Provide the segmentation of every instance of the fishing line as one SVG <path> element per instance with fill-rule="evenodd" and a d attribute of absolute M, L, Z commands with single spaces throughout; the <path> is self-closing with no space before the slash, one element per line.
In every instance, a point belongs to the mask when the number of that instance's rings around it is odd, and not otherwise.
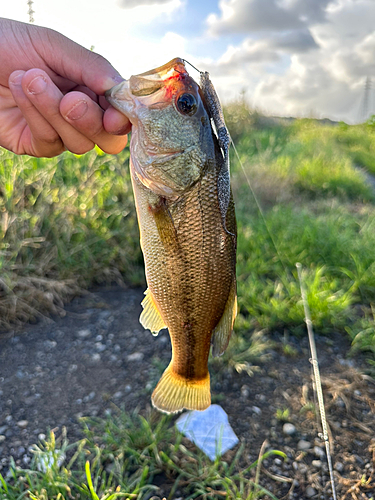
<path fill-rule="evenodd" d="M 312 324 L 310 312 L 308 304 L 306 291 L 302 279 L 301 264 L 296 264 L 297 269 L 305 315 L 305 320 L 307 328 L 311 354 L 311 362 L 313 369 L 320 416 L 323 434 L 319 435 L 325 444 L 326 453 L 332 491 L 333 500 L 337 500 L 330 448 L 327 423 L 324 404 L 323 394 L 315 341 Z M 248 185 L 251 191 L 269 237 L 274 247 L 280 262 L 284 268 L 287 278 L 291 272 L 288 270 L 278 249 L 276 243 L 268 226 L 263 210 L 251 184 L 250 180 L 245 170 L 234 143 L 230 137 L 230 140 Z"/>
<path fill-rule="evenodd" d="M 321 380 L 314 335 L 310 312 L 305 287 L 302 278 L 302 265 L 298 262 L 296 265 L 297 269 L 305 315 L 305 320 L 308 333 L 311 355 L 310 361 L 313 367 L 315 382 L 322 428 L 322 435 L 321 437 L 325 444 L 328 465 L 331 484 L 332 489 L 333 499 L 337 500 L 335 486 L 329 440 L 327 423 L 325 411 L 322 387 Z"/>
<path fill-rule="evenodd" d="M 296 264 L 305 316 L 305 320 L 307 328 L 311 354 L 310 362 L 312 364 L 315 382 L 315 388 L 317 396 L 322 429 L 321 439 L 324 440 L 329 471 L 333 500 L 337 500 L 330 448 L 328 429 L 325 411 L 322 387 L 314 335 L 309 307 L 305 287 L 302 278 L 302 265 L 298 263 Z M 290 272 L 285 264 L 270 230 L 267 223 L 263 210 L 252 186 L 248 175 L 244 167 L 234 143 L 228 131 L 228 135 L 250 190 L 254 199 L 271 242 L 288 278 L 290 276 Z M 204 74 L 187 61 L 182 61 L 186 62 L 202 75 Z M 220 111 L 221 107 L 219 103 Z"/>
<path fill-rule="evenodd" d="M 229 133 L 230 140 L 234 150 L 236 156 L 251 192 L 256 204 L 269 237 L 271 241 L 279 260 L 283 267 L 287 277 L 291 276 L 290 275 L 290 271 L 285 264 L 283 259 L 278 249 L 275 241 L 269 228 L 262 208 L 254 190 L 252 186 L 248 175 L 244 167 L 237 150 L 235 145 Z"/>
<path fill-rule="evenodd" d="M 333 497 L 333 500 L 337 500 L 333 471 L 327 423 L 325 411 L 322 387 L 319 367 L 317 357 L 316 345 L 313 331 L 311 317 L 308 304 L 306 291 L 302 279 L 301 271 L 302 267 L 298 262 L 296 265 L 297 269 L 305 315 L 305 320 L 307 328 L 311 354 L 310 362 L 312 364 L 314 376 L 322 429 L 322 434 L 321 438 L 325 444 L 327 460 Z M 279 252 L 276 244 L 267 223 L 264 213 L 257 197 L 251 185 L 250 180 L 245 170 L 234 143 L 231 138 L 231 144 L 232 144 L 237 158 L 241 166 L 242 170 L 255 201 L 267 232 L 274 247 L 280 261 L 285 271 L 287 276 L 290 274 Z"/>
<path fill-rule="evenodd" d="M 257 197 L 253 189 L 248 176 L 245 170 L 242 162 L 240 158 L 235 145 L 230 135 L 229 131 L 227 131 L 230 140 L 230 144 L 232 145 L 242 170 L 252 194 L 255 201 L 260 214 L 269 237 L 271 241 L 279 260 L 283 267 L 287 277 L 290 276 L 290 272 L 285 264 L 283 259 L 278 249 L 271 232 L 268 227 L 268 225 L 264 213 Z M 188 64 L 194 69 L 202 75 L 205 73 L 199 70 L 195 66 L 185 59 L 182 59 L 183 62 Z M 225 126 L 226 130 L 228 128 Z M 220 109 L 221 107 L 219 103 Z"/>
<path fill-rule="evenodd" d="M 182 59 L 182 61 L 187 63 L 188 64 L 194 69 L 201 74 L 202 73 L 203 73 L 202 71 L 198 70 L 195 66 L 185 59 Z"/>

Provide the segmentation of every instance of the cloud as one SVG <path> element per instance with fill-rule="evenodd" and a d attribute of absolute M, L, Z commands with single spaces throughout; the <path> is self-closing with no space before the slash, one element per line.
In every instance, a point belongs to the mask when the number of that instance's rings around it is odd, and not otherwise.
<path fill-rule="evenodd" d="M 171 2 L 171 0 L 122 0 L 118 3 L 122 8 L 129 9 L 140 6 L 150 6 L 166 4 Z"/>
<path fill-rule="evenodd" d="M 215 14 L 211 14 L 207 20 L 210 33 L 214 35 L 219 35 L 239 33 L 245 33 L 261 31 L 277 31 L 285 29 L 302 28 L 304 24 L 298 18 L 292 11 L 280 7 L 275 0 L 221 0 L 219 4 L 222 14 L 220 18 Z"/>
<path fill-rule="evenodd" d="M 369 0 L 222 0 L 220 4 L 221 14 L 208 16 L 208 35 L 222 35 L 232 33 L 246 33 L 246 38 L 236 46 L 230 46 L 217 61 L 211 64 L 211 70 L 218 84 L 218 93 L 229 101 L 245 89 L 251 104 L 273 114 L 284 115 L 329 117 L 333 119 L 356 120 L 364 92 L 364 83 L 367 76 L 375 78 L 375 29 L 373 21 L 375 17 L 375 1 Z M 231 86 L 228 75 L 232 75 Z"/>
<path fill-rule="evenodd" d="M 313 49 L 317 49 L 318 46 L 308 30 L 296 30 L 298 31 L 288 32 L 258 40 L 254 40 L 247 38 L 238 46 L 229 46 L 224 54 L 214 63 L 208 64 L 208 71 L 219 76 L 223 72 L 232 72 L 246 74 L 250 72 L 255 72 L 263 76 L 266 67 L 268 68 L 270 64 L 274 65 L 292 54 L 301 53 L 305 53 Z"/>
<path fill-rule="evenodd" d="M 141 33 L 146 39 L 152 31 L 153 27 L 148 28 L 147 33 L 142 32 L 143 27 L 152 23 L 158 23 L 161 21 L 166 24 L 167 24 L 176 16 L 180 9 L 182 9 L 186 0 L 111 0 L 118 2 L 119 7 L 127 10 L 125 12 L 121 11 L 118 13 L 118 17 L 124 24 L 124 16 L 126 16 L 126 32 L 136 32 Z M 124 33 L 124 29 L 122 29 L 122 33 Z"/>
<path fill-rule="evenodd" d="M 354 120 L 360 98 L 361 86 L 353 87 L 346 82 L 334 80 L 328 70 L 317 63 L 309 66 L 302 65 L 298 55 L 292 62 L 291 66 L 283 76 L 270 75 L 259 83 L 253 94 L 254 102 L 269 112 L 282 115 L 301 116 L 315 116 L 319 118 L 328 117 L 336 119 L 347 119 L 351 115 Z"/>
<path fill-rule="evenodd" d="M 325 21 L 326 15 L 326 11 L 327 7 L 332 0 L 221 0 L 219 4 L 221 15 L 211 14 L 207 19 L 209 31 L 213 36 L 243 33 L 250 33 L 266 31 L 278 32 L 295 29 L 300 30 L 313 23 Z"/>
<path fill-rule="evenodd" d="M 334 5 L 336 2 L 336 0 L 280 0 L 278 3 L 281 7 L 293 12 L 299 19 L 310 25 L 312 24 L 324 22 L 326 21 L 327 9 L 329 5 Z"/>
<path fill-rule="evenodd" d="M 150 70 L 166 63 L 177 56 L 185 58 L 189 60 L 193 59 L 188 50 L 189 45 L 188 40 L 176 33 L 172 32 L 167 32 L 163 37 L 157 40 L 149 40 L 144 37 L 140 37 L 128 36 L 124 42 L 124 39 L 117 52 L 111 52 L 112 41 L 108 42 L 108 45 L 102 44 L 100 52 L 105 56 L 110 55 L 111 62 L 124 78 L 130 78 L 131 75 L 135 75 Z M 126 57 L 124 57 L 124 52 L 121 47 L 129 47 L 133 49 L 126 52 Z"/>
<path fill-rule="evenodd" d="M 273 36 L 269 41 L 269 45 L 273 47 L 278 50 L 292 53 L 305 52 L 319 47 L 315 40 L 308 29 L 302 29 L 298 30 L 290 31 Z"/>
<path fill-rule="evenodd" d="M 349 47 L 339 48 L 339 44 L 333 49 L 314 51 L 307 54 L 293 54 L 290 65 L 282 75 L 263 75 L 253 90 L 254 101 L 263 108 L 275 111 L 279 114 L 288 114 L 296 116 L 304 116 L 313 114 L 319 117 L 328 117 L 353 121 L 357 119 L 361 101 L 363 97 L 365 77 L 375 75 L 375 62 L 373 56 L 375 52 L 375 32 Z M 336 22 L 334 14 L 330 21 Z"/>
<path fill-rule="evenodd" d="M 279 60 L 279 56 L 276 51 L 270 48 L 268 43 L 264 41 L 254 42 L 250 39 L 246 39 L 239 47 L 230 46 L 219 60 L 217 65 L 222 69 L 232 69 L 242 67 L 247 64 L 260 64 L 270 62 L 275 62 Z"/>
<path fill-rule="evenodd" d="M 375 31 L 363 40 L 356 44 L 351 49 L 347 48 L 337 52 L 336 57 L 336 61 L 337 78 L 347 82 L 352 83 L 362 77 L 375 76 L 375 60 L 374 56 L 375 52 Z"/>

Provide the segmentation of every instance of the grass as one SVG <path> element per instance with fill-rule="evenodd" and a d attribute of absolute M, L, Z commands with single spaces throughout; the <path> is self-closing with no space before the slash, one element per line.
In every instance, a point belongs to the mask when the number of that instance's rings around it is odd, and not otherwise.
<path fill-rule="evenodd" d="M 104 281 L 124 281 L 138 284 L 143 281 L 142 261 L 138 240 L 138 231 L 127 162 L 129 154 L 128 149 L 117 156 L 107 156 L 97 149 L 82 157 L 66 153 L 52 160 L 18 157 L 0 148 L 0 327 L 7 328 L 10 323 L 27 321 L 45 313 L 58 312 L 64 300 L 79 292 L 79 290 Z"/>
<path fill-rule="evenodd" d="M 289 422 L 290 416 L 290 412 L 289 408 L 282 408 L 284 409 L 278 408 L 276 411 L 275 415 L 276 419 L 282 422 Z"/>
<path fill-rule="evenodd" d="M 234 369 L 252 374 L 255 368 L 251 363 L 266 355 L 267 348 L 273 345 L 266 333 L 277 331 L 284 334 L 283 354 L 293 357 L 296 351 L 287 341 L 289 335 L 300 335 L 305 333 L 304 317 L 295 263 L 301 262 L 315 331 L 328 335 L 338 331 L 353 342 L 353 352 L 365 351 L 369 368 L 375 368 L 375 263 L 375 191 L 367 176 L 375 173 L 375 127 L 373 121 L 357 126 L 342 124 L 327 126 L 313 120 L 276 121 L 253 112 L 241 102 L 232 104 L 226 111 L 228 124 L 244 167 L 244 172 L 236 158 L 232 157 L 232 183 L 236 201 L 239 232 L 238 247 L 238 290 L 240 311 L 234 337 L 224 357 L 213 362 L 226 363 Z M 116 156 L 105 155 L 97 149 L 81 157 L 66 153 L 53 160 L 18 157 L 0 148 L 0 329 L 34 319 L 44 314 L 59 313 L 65 301 L 93 284 L 110 281 L 144 285 L 143 263 L 139 247 L 138 231 L 128 170 L 128 149 Z M 0 478 L 0 499 L 13 500 L 26 497 L 39 500 L 73 498 L 111 500 L 115 498 L 148 498 L 157 491 L 155 483 L 161 480 L 172 498 L 182 488 L 186 499 L 197 498 L 255 499 L 264 495 L 259 476 L 261 462 L 268 452 L 261 451 L 259 460 L 249 465 L 242 457 L 242 446 L 231 460 L 210 462 L 204 455 L 188 446 L 166 417 L 130 415 L 124 413 L 115 418 L 84 420 L 87 439 L 70 445 L 64 434 L 56 441 L 54 435 L 34 449 L 34 458 L 27 470 L 12 465 L 8 476 Z M 247 182 L 248 179 L 261 207 L 261 213 Z M 277 418 L 283 421 L 285 409 L 280 409 Z"/>
<path fill-rule="evenodd" d="M 238 291 L 241 317 L 237 323 L 238 334 L 248 340 L 249 331 L 284 330 L 298 335 L 304 332 L 304 319 L 295 264 L 302 262 L 314 327 L 319 333 L 341 332 L 352 340 L 356 350 L 367 351 L 370 364 L 374 362 L 373 336 L 375 289 L 374 247 L 375 243 L 375 187 L 368 181 L 368 175 L 375 173 L 375 127 L 373 119 L 362 125 L 323 125 L 315 120 L 282 121 L 265 117 L 249 109 L 243 101 L 227 106 L 226 115 L 244 170 L 236 158 L 232 157 L 232 182 L 236 203 L 239 232 L 238 247 Z M 60 313 L 65 301 L 84 288 L 107 280 L 144 285 L 143 261 L 140 253 L 138 232 L 128 168 L 129 149 L 116 156 L 106 155 L 97 149 L 81 157 L 68 153 L 51 160 L 19 157 L 0 149 L 0 328 L 8 328 L 11 323 L 26 321 L 51 312 Z M 254 199 L 254 193 L 262 210 L 262 214 Z"/>
<path fill-rule="evenodd" d="M 323 125 L 314 120 L 297 120 L 288 124 L 270 122 L 257 124 L 261 119 L 258 115 L 251 131 L 240 136 L 237 142 L 237 150 L 244 167 L 243 172 L 235 156 L 232 161 L 234 187 L 239 228 L 238 271 L 239 304 L 243 319 L 238 327 L 244 336 L 249 328 L 285 331 L 298 335 L 305 333 L 304 316 L 295 264 L 301 262 L 304 269 L 304 278 L 315 331 L 328 335 L 335 330 L 349 335 L 355 350 L 366 351 L 369 363 L 374 364 L 374 332 L 375 270 L 374 256 L 375 234 L 375 188 L 369 183 L 367 175 L 372 173 L 372 162 L 362 163 L 359 169 L 352 152 L 372 152 L 375 130 L 372 122 L 357 126 L 338 125 L 334 126 Z M 248 179 L 262 210 L 261 214 L 249 187 Z M 229 118 L 234 121 L 233 109 Z"/>
<path fill-rule="evenodd" d="M 244 446 L 240 445 L 230 460 L 226 461 L 227 455 L 212 462 L 201 452 L 189 450 L 186 446 L 187 442 L 172 424 L 171 418 L 151 413 L 147 419 L 136 413 L 121 412 L 103 419 L 81 419 L 86 439 L 69 445 L 65 429 L 57 440 L 52 432 L 46 441 L 33 446 L 33 458 L 28 469 L 21 469 L 12 462 L 8 473 L 4 478 L 0 473 L 0 500 L 18 500 L 25 497 L 34 500 L 62 500 L 67 498 L 101 500 L 112 500 L 116 498 L 138 499 L 149 498 L 153 495 L 165 495 L 168 500 L 174 498 L 177 491 L 183 487 L 184 500 L 196 498 L 207 499 L 227 498 L 231 500 L 254 500 L 267 494 L 268 498 L 275 499 L 274 495 L 260 485 L 260 475 L 262 462 L 273 454 L 286 459 L 285 454 L 274 450 L 266 450 L 263 445 L 259 459 L 242 469 Z M 156 479 L 163 489 L 155 486 Z"/>

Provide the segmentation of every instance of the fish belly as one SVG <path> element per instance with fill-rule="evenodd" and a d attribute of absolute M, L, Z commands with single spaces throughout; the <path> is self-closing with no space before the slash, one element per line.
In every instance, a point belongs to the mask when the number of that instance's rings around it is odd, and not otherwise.
<path fill-rule="evenodd" d="M 177 412 L 184 408 L 204 410 L 211 403 L 209 374 L 207 365 L 212 334 L 223 316 L 228 300 L 235 301 L 235 240 L 223 227 L 217 197 L 217 178 L 215 166 L 211 165 L 199 181 L 175 201 L 171 202 L 154 194 L 141 183 L 132 168 L 132 178 L 140 229 L 142 250 L 144 255 L 150 307 L 154 308 L 153 314 L 159 315 L 159 323 L 168 327 L 172 345 L 172 360 L 153 393 L 152 399 L 154 406 L 165 412 Z M 229 231 L 235 231 L 234 209 L 231 205 L 227 222 Z M 234 321 L 229 321 L 231 330 Z"/>

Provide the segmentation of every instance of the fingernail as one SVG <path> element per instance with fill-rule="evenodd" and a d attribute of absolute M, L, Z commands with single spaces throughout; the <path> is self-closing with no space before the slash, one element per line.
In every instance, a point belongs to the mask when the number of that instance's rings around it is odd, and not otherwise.
<path fill-rule="evenodd" d="M 71 120 L 76 120 L 81 118 L 86 112 L 88 108 L 88 104 L 85 100 L 81 100 L 71 108 L 71 109 L 66 115 L 67 118 Z"/>
<path fill-rule="evenodd" d="M 44 92 L 46 88 L 47 84 L 47 83 L 46 79 L 39 75 L 39 76 L 35 77 L 29 84 L 27 89 L 30 94 L 38 95 Z"/>
<path fill-rule="evenodd" d="M 120 135 L 118 136 L 126 135 L 130 130 L 129 124 L 123 126 L 115 132 L 114 131 L 112 135 Z"/>
<path fill-rule="evenodd" d="M 113 82 L 116 84 L 120 83 L 125 80 L 121 75 L 116 75 L 116 76 L 112 78 Z"/>
<path fill-rule="evenodd" d="M 125 80 L 121 75 L 117 75 L 113 77 L 108 77 L 103 83 L 103 88 L 108 89 L 110 89 L 116 85 L 124 81 Z"/>
<path fill-rule="evenodd" d="M 21 71 L 14 75 L 11 80 L 10 83 L 15 86 L 19 86 L 21 85 L 23 76 L 25 72 Z"/>

